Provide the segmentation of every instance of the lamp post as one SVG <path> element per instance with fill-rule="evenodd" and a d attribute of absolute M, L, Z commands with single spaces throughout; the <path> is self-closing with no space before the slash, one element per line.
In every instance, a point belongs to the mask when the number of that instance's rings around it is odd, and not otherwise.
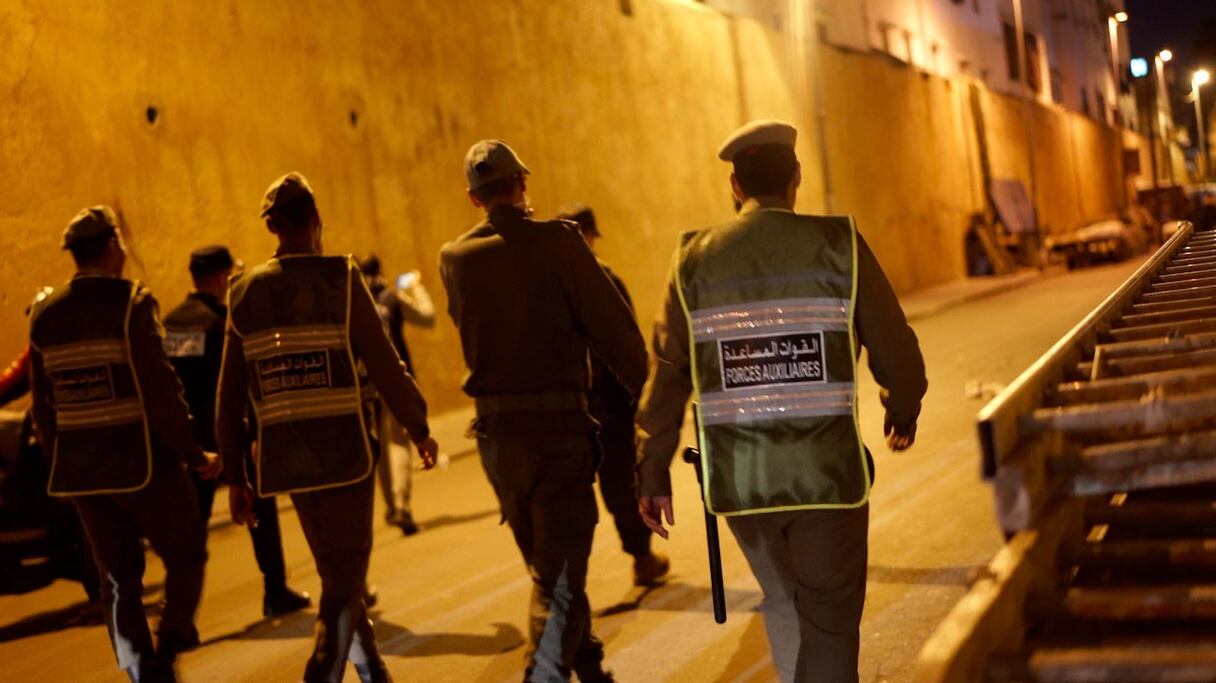
<path fill-rule="evenodd" d="M 1166 169 L 1166 177 L 1170 185 L 1174 184 L 1172 157 L 1170 142 L 1171 137 L 1170 124 L 1172 120 L 1172 110 L 1165 78 L 1165 64 L 1173 60 L 1173 53 L 1169 48 L 1160 50 L 1154 60 L 1156 80 L 1155 99 L 1157 103 L 1157 120 L 1156 124 L 1160 133 L 1162 148 L 1162 160 Z"/>
<path fill-rule="evenodd" d="M 1192 96 L 1194 100 L 1199 146 L 1199 171 L 1201 180 L 1206 181 L 1208 177 L 1208 161 L 1201 101 L 1201 92 L 1199 88 L 1210 81 L 1210 73 L 1205 69 L 1200 69 L 1193 74 L 1192 81 Z"/>
<path fill-rule="evenodd" d="M 1111 106 L 1118 112 L 1120 79 L 1119 58 L 1119 47 L 1118 26 L 1128 21 L 1129 17 L 1127 13 L 1122 10 L 1108 17 L 1108 26 L 1110 42 L 1112 77 Z"/>

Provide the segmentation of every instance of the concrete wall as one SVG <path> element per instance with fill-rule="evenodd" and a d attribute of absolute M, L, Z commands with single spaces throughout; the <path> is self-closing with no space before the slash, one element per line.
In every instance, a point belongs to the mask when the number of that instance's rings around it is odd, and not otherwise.
<path fill-rule="evenodd" d="M 21 312 L 37 285 L 61 283 L 71 272 L 70 259 L 57 248 L 61 227 L 82 206 L 105 202 L 120 209 L 132 255 L 130 274 L 150 284 L 167 310 L 188 291 L 187 253 L 198 245 L 223 241 L 249 263 L 269 257 L 274 243 L 256 216 L 261 193 L 274 176 L 295 168 L 309 177 L 318 192 L 328 252 L 378 252 L 391 272 L 417 267 L 444 307 L 436 266 L 438 248 L 479 219 L 464 194 L 461 159 L 469 144 L 485 136 L 509 139 L 534 171 L 529 190 L 538 213 L 547 216 L 571 200 L 594 205 L 605 235 L 600 252 L 628 280 L 647 332 L 659 300 L 672 247 L 679 231 L 729 219 L 728 168 L 713 156 L 720 139 L 746 119 L 772 117 L 798 124 L 805 179 L 800 209 L 823 210 L 825 182 L 811 99 L 810 44 L 798 29 L 725 16 L 690 2 L 670 0 L 532 0 L 416 2 L 373 0 L 339 8 L 319 0 L 181 2 L 163 6 L 127 0 L 104 0 L 67 9 L 53 0 L 14 0 L 0 4 L 0 318 L 0 359 L 14 356 L 25 342 Z M 834 211 L 856 213 L 863 231 L 901 291 L 960 277 L 965 216 L 982 205 L 974 130 L 964 84 L 923 76 L 882 58 L 821 48 Z M 462 368 L 454 329 L 445 315 L 436 330 L 411 333 L 425 390 L 438 410 L 459 404 Z M 1012 173 L 1020 170 L 1016 149 L 1025 149 L 1016 106 L 994 98 L 990 144 Z M 1050 209 L 1064 219 L 1104 211 L 1112 201 L 1103 170 L 1056 191 L 1087 193 L 1076 209 Z M 1074 125 L 1078 154 L 1104 153 L 1102 129 Z M 1071 160 L 1059 158 L 1051 181 L 1064 183 Z M 1043 109 L 1046 123 L 1063 116 Z"/>

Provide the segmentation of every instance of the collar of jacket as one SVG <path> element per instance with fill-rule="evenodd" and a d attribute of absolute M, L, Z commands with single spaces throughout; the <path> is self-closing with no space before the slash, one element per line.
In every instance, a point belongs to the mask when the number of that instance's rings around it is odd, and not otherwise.
<path fill-rule="evenodd" d="M 491 207 L 487 214 L 487 219 L 489 223 L 496 226 L 522 222 L 528 218 L 527 214 L 524 210 L 517 206 L 509 204 L 498 204 Z"/>
<path fill-rule="evenodd" d="M 738 213 L 742 216 L 761 210 L 772 210 L 783 211 L 793 213 L 792 209 L 785 198 L 776 196 L 758 196 L 749 198 L 743 203 Z"/>
<path fill-rule="evenodd" d="M 83 278 L 97 278 L 122 279 L 111 274 L 99 268 L 89 267 L 83 267 L 78 269 L 72 278 L 73 280 Z"/>

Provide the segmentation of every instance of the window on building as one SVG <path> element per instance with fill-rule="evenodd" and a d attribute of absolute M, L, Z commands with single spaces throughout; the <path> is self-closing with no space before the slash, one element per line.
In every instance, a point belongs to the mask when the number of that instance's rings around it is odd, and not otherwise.
<path fill-rule="evenodd" d="M 1019 67 L 1017 40 L 1015 27 L 1007 22 L 1003 22 L 1003 31 L 1009 79 L 1018 83 L 1021 79 L 1021 71 Z"/>
<path fill-rule="evenodd" d="M 1091 115 L 1088 95 L 1088 92 L 1084 86 L 1081 89 L 1081 106 L 1083 114 L 1087 116 Z"/>
<path fill-rule="evenodd" d="M 980 14 L 981 10 L 980 9 L 980 0 L 972 0 L 972 8 L 975 14 Z"/>
<path fill-rule="evenodd" d="M 1040 93 L 1042 90 L 1041 76 L 1039 70 L 1040 57 L 1039 52 L 1039 47 L 1040 43 L 1037 36 L 1027 32 L 1024 37 L 1025 43 L 1025 51 L 1027 82 L 1031 90 L 1035 93 Z"/>

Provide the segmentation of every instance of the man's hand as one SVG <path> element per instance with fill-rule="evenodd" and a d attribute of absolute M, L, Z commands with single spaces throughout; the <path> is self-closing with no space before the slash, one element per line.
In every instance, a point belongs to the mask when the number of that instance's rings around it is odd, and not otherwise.
<path fill-rule="evenodd" d="M 194 469 L 204 480 L 214 480 L 218 478 L 223 470 L 223 462 L 218 454 L 204 451 L 203 455 L 205 459 L 205 463 L 195 466 Z"/>
<path fill-rule="evenodd" d="M 917 425 L 914 420 L 909 426 L 896 425 L 889 413 L 887 415 L 884 422 L 884 433 L 887 437 L 887 444 L 890 450 L 894 452 L 898 452 L 903 451 L 911 447 L 915 441 Z"/>
<path fill-rule="evenodd" d="M 665 540 L 670 536 L 663 524 L 664 517 L 668 525 L 674 526 L 674 516 L 673 505 L 671 496 L 641 496 L 639 500 L 639 513 L 646 526 Z"/>
<path fill-rule="evenodd" d="M 439 447 L 434 438 L 428 437 L 427 439 L 415 443 L 422 462 L 423 469 L 428 470 L 434 467 L 437 461 Z"/>
<path fill-rule="evenodd" d="M 254 513 L 255 493 L 247 484 L 229 486 L 229 501 L 231 518 L 233 522 L 239 525 L 247 525 L 255 529 L 258 525 L 258 520 Z"/>

